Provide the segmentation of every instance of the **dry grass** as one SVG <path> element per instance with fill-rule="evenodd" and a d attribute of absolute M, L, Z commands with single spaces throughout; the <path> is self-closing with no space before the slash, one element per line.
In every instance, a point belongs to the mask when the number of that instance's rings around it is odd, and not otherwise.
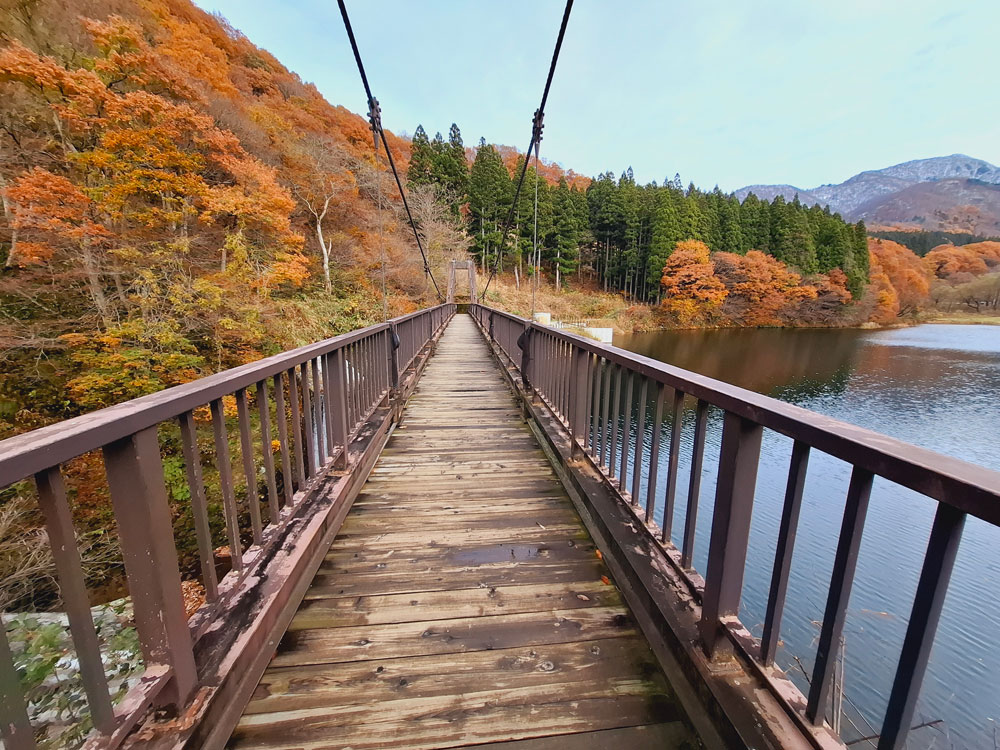
<path fill-rule="evenodd" d="M 571 277 L 571 284 L 561 291 L 556 291 L 550 280 L 544 278 L 537 292 L 534 308 L 537 312 L 550 312 L 554 320 L 567 321 L 589 320 L 596 325 L 611 327 L 621 330 L 619 319 L 632 305 L 620 294 L 602 292 L 592 285 L 580 283 Z M 515 285 L 513 275 L 505 275 L 494 278 L 487 293 L 486 304 L 526 317 L 530 316 L 532 308 L 532 297 L 530 281 L 523 279 L 519 290 Z"/>
<path fill-rule="evenodd" d="M 920 323 L 933 323 L 979 325 L 1000 325 L 1000 314 L 995 313 L 955 312 L 929 311 L 920 314 L 918 318 Z"/>

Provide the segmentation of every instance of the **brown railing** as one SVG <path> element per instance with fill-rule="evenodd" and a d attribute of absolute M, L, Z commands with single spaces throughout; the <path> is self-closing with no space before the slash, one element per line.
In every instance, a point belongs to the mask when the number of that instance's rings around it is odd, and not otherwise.
<path fill-rule="evenodd" d="M 203 679 L 197 642 L 210 632 L 216 640 L 234 608 L 221 603 L 249 577 L 268 578 L 268 565 L 289 525 L 306 523 L 299 512 L 303 499 L 327 477 L 349 470 L 356 459 L 352 446 L 377 410 L 385 411 L 398 383 L 454 314 L 454 304 L 430 308 L 14 437 L 0 442 L 0 489 L 33 477 L 42 511 L 94 729 L 91 742 L 108 747 L 119 743 L 152 706 L 190 704 Z M 61 466 L 92 450 L 101 452 L 146 672 L 139 684 L 116 706 L 109 695 Z M 206 603 L 189 619 L 186 615 L 161 453 L 161 427 L 178 423 Z M 36 747 L 34 735 L 6 637 L 0 637 L 0 733 L 8 750 Z M 213 479 L 222 499 L 229 569 L 217 574 L 218 560 L 212 538 L 196 423 L 210 422 L 214 450 Z M 243 473 L 246 480 L 246 498 L 237 498 L 230 457 L 230 422 L 234 411 Z M 258 488 L 258 470 L 262 465 L 265 488 Z"/>
<path fill-rule="evenodd" d="M 791 716 L 805 726 L 823 725 L 874 477 L 879 476 L 937 501 L 937 508 L 878 743 L 879 749 L 904 747 L 967 514 L 1000 526 L 1000 473 L 918 447 L 732 385 L 480 305 L 469 310 L 509 364 L 519 371 L 524 388 L 538 398 L 569 434 L 574 449 L 586 453 L 625 502 L 635 507 L 701 603 L 700 644 L 709 658 L 733 647 L 769 675 L 776 654 L 808 459 L 814 449 L 849 463 L 852 472 L 807 699 L 801 712 L 786 696 L 778 696 Z M 763 429 L 767 428 L 794 440 L 761 640 L 753 639 L 738 620 Z M 723 411 L 723 430 L 707 563 L 702 578 L 692 567 L 709 408 Z M 680 550 L 671 542 L 685 397 L 694 398 L 696 409 L 688 500 Z M 671 414 L 668 446 L 660 457 L 665 407 Z M 667 471 L 664 495 L 658 498 L 657 472 Z M 659 528 L 653 520 L 660 502 L 664 521 Z M 645 405 L 654 402 L 649 425 Z M 638 404 L 633 425 L 633 397 Z M 645 498 L 638 496 L 645 478 Z"/>

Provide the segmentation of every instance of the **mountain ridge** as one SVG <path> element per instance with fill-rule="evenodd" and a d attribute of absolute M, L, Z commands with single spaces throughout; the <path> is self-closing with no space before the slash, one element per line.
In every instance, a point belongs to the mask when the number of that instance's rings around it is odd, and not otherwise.
<path fill-rule="evenodd" d="M 962 154 L 911 160 L 880 169 L 863 171 L 838 184 L 826 184 L 804 189 L 790 184 L 748 185 L 734 192 L 741 201 L 751 192 L 762 198 L 772 199 L 780 194 L 790 201 L 797 195 L 801 203 L 823 205 L 853 221 L 863 220 L 876 225 L 938 230 L 955 230 L 994 235 L 1000 232 L 1000 168 L 986 161 Z"/>

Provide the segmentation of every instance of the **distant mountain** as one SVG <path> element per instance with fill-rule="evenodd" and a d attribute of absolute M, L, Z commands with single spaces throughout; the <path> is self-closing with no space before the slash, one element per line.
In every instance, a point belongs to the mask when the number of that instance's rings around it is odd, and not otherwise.
<path fill-rule="evenodd" d="M 751 185 L 735 192 L 741 200 L 751 192 L 762 198 L 772 199 L 779 194 L 791 201 L 797 194 L 801 203 L 826 205 L 851 221 L 864 220 L 871 225 L 968 232 L 991 236 L 1000 234 L 1000 168 L 985 161 L 960 154 L 910 161 L 882 169 L 862 172 L 839 184 L 829 184 L 805 190 L 791 185 Z"/>

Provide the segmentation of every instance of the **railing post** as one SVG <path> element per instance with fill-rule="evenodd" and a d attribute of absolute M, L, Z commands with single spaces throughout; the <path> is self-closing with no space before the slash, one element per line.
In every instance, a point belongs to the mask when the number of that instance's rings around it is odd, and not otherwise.
<path fill-rule="evenodd" d="M 36 746 L 31 725 L 29 720 L 18 673 L 14 667 L 12 656 L 4 629 L 0 628 L 0 737 L 8 750 L 33 750 Z"/>
<path fill-rule="evenodd" d="M 531 323 L 529 323 L 517 340 L 517 344 L 521 351 L 521 357 L 520 368 L 523 389 L 526 395 L 531 393 L 531 365 L 532 361 L 531 344 L 533 328 Z"/>
<path fill-rule="evenodd" d="M 399 359 L 400 339 L 397 331 L 396 324 L 391 324 L 389 331 L 389 362 L 390 384 L 391 388 L 390 397 L 390 401 L 393 412 L 393 421 L 398 422 L 401 417 L 402 409 L 402 405 L 400 401 L 399 384 L 399 378 L 400 374 L 399 365 Z"/>
<path fill-rule="evenodd" d="M 936 513 L 898 665 L 878 746 L 879 750 L 900 750 L 904 747 L 923 680 L 955 561 L 965 522 L 966 513 L 944 503 L 940 503 Z"/>
<path fill-rule="evenodd" d="M 737 615 L 741 596 L 750 529 L 753 502 L 763 429 L 760 425 L 729 412 L 725 413 L 719 465 L 720 469 L 714 508 L 703 599 L 702 617 L 699 626 L 704 651 L 710 659 L 716 656 L 720 639 L 723 635 L 720 618 Z"/>
<path fill-rule="evenodd" d="M 173 673 L 167 688 L 157 696 L 157 703 L 182 705 L 192 694 L 198 682 L 190 633 L 185 615 L 178 564 L 156 429 L 155 425 L 103 447 L 107 478 L 120 540 L 134 613 L 134 619 L 146 667 L 157 664 L 168 666 Z"/>
<path fill-rule="evenodd" d="M 116 725 L 100 651 L 99 643 L 90 608 L 81 559 L 77 545 L 75 532 L 62 476 L 57 466 L 46 471 L 39 472 L 35 477 L 39 503 L 44 515 L 53 559 L 57 570 L 61 597 L 68 619 L 88 703 L 94 725 L 101 733 L 109 734 Z"/>
<path fill-rule="evenodd" d="M 839 649 L 852 588 L 873 481 L 873 473 L 856 465 L 852 472 L 837 549 L 830 581 L 830 587 L 824 612 L 805 714 L 807 719 L 816 725 L 821 725 L 824 720 L 826 706 L 832 685 L 837 653 Z"/>
<path fill-rule="evenodd" d="M 570 378 L 570 421 L 572 444 L 572 458 L 580 458 L 584 450 L 589 427 L 588 421 L 589 365 L 589 352 L 572 344 L 572 372 Z"/>
<path fill-rule="evenodd" d="M 335 464 L 336 468 L 346 470 L 350 464 L 347 416 L 347 410 L 345 365 L 343 349 L 338 347 L 330 356 L 328 361 L 332 360 L 330 371 L 331 400 L 328 415 L 332 422 L 333 438 L 334 444 L 343 447 Z"/>

